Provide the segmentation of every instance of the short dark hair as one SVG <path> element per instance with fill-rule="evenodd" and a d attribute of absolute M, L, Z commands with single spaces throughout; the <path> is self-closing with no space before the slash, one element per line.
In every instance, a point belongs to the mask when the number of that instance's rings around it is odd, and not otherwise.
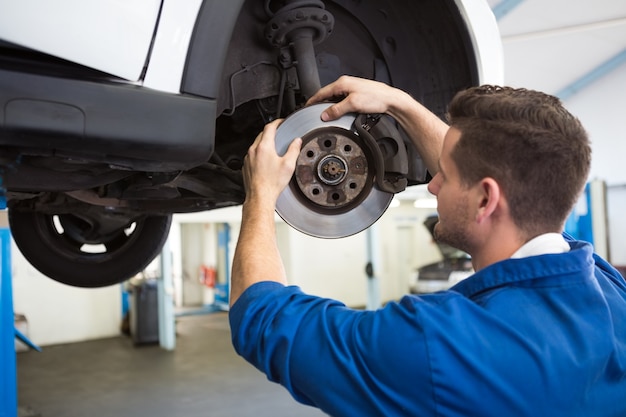
<path fill-rule="evenodd" d="M 466 186 L 471 185 L 486 177 L 492 177 L 499 183 L 510 206 L 512 219 L 520 229 L 530 237 L 550 231 L 560 231 L 574 206 L 588 178 L 591 160 L 591 149 L 587 133 L 578 119 L 565 109 L 558 98 L 541 92 L 524 89 L 486 85 L 459 92 L 449 104 L 448 117 L 450 124 L 461 132 L 461 137 L 451 155 Z"/>

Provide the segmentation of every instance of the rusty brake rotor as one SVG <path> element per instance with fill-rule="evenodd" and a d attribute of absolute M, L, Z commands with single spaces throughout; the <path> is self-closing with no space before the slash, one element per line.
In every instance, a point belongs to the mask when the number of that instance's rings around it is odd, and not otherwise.
<path fill-rule="evenodd" d="M 299 136 L 304 140 L 297 162 L 294 176 L 277 201 L 276 211 L 286 223 L 305 234 L 322 238 L 340 238 L 355 234 L 371 226 L 385 212 L 393 197 L 393 193 L 382 191 L 375 186 L 375 171 L 374 157 L 354 127 L 357 114 L 346 115 L 335 121 L 325 122 L 319 117 L 329 103 L 306 107 L 292 114 L 279 126 L 276 136 L 276 148 L 278 153 L 283 155 L 292 141 Z"/>

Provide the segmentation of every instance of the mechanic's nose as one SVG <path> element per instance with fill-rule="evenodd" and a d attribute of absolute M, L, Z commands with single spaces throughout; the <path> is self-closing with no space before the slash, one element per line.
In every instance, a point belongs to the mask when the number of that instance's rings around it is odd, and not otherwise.
<path fill-rule="evenodd" d="M 438 172 L 431 180 L 428 184 L 427 188 L 430 193 L 436 196 L 437 196 L 440 189 L 441 176 Z"/>

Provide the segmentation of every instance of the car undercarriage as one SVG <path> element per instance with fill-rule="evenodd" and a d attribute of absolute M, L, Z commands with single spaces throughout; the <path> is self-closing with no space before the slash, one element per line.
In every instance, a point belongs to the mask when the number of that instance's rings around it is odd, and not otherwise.
<path fill-rule="evenodd" d="M 296 114 L 316 90 L 345 74 L 378 80 L 403 89 L 443 118 L 448 101 L 456 91 L 478 83 L 477 63 L 467 26 L 454 0 L 430 1 L 399 0 L 379 2 L 347 0 L 247 0 L 241 5 L 232 33 L 212 41 L 201 18 L 211 13 L 208 0 L 200 12 L 179 95 L 159 92 L 125 80 L 7 42 L 0 43 L 0 103 L 4 109 L 0 134 L 0 165 L 3 190 L 13 236 L 24 256 L 45 275 L 71 286 L 98 287 L 122 282 L 142 270 L 159 253 L 168 233 L 172 214 L 208 210 L 240 204 L 245 199 L 241 169 L 246 150 L 267 122 Z M 300 208 L 325 216 L 343 215 L 366 200 L 370 194 L 350 197 L 356 204 L 324 204 L 303 189 L 295 175 L 293 197 L 287 206 L 289 223 L 301 230 Z M 387 133 L 377 138 L 379 147 L 369 145 L 355 134 L 349 146 L 362 149 L 370 168 L 363 194 L 384 188 L 382 177 L 390 170 L 375 162 L 376 158 L 389 159 L 382 143 L 392 135 Z M 426 182 L 429 175 L 403 132 L 397 131 L 388 143 L 406 148 L 400 157 L 407 166 L 399 175 L 407 186 Z M 352 159 L 333 144 L 311 163 L 313 173 L 321 163 L 325 169 Z M 382 202 L 374 219 L 357 219 L 356 225 L 317 236 L 342 237 L 367 228 L 388 206 Z M 337 199 L 346 194 L 333 178 L 321 178 L 323 192 Z M 204 63 L 219 60 L 219 74 L 213 74 Z M 311 144 L 329 132 L 323 125 Z M 385 190 L 387 196 L 402 190 Z"/>

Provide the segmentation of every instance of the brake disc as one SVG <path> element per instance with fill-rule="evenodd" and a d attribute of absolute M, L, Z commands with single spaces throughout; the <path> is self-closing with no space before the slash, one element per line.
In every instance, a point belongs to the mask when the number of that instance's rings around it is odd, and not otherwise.
<path fill-rule="evenodd" d="M 294 228 L 308 235 L 323 238 L 340 238 L 355 234 L 371 226 L 387 209 L 393 197 L 393 193 L 383 192 L 374 186 L 375 171 L 373 157 L 367 147 L 354 128 L 357 114 L 349 114 L 328 123 L 321 120 L 320 115 L 330 104 L 317 104 L 302 109 L 292 114 L 279 126 L 276 136 L 276 148 L 279 155 L 284 155 L 290 143 L 297 137 L 302 137 L 303 143 L 297 161 L 294 176 L 278 198 L 276 211 L 284 221 Z"/>

